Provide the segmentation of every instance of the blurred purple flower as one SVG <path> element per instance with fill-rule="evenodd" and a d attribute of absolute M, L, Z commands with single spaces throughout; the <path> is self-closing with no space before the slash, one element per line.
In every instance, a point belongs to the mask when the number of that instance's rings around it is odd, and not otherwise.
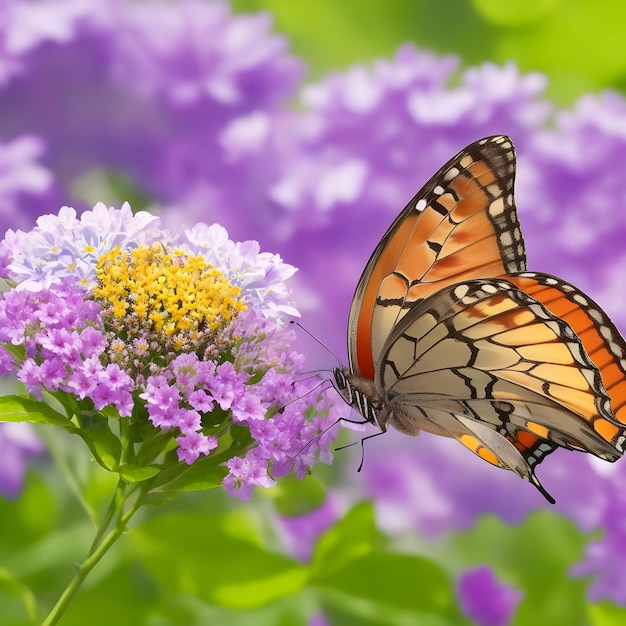
<path fill-rule="evenodd" d="M 11 139 L 22 133 L 36 133 L 48 148 L 44 161 L 66 189 L 65 203 L 72 201 L 69 190 L 78 177 L 94 169 L 118 170 L 153 201 L 183 203 L 185 195 L 213 199 L 220 205 L 235 200 L 230 206 L 254 205 L 266 183 L 265 170 L 274 166 L 261 151 L 252 165 L 239 163 L 248 153 L 261 150 L 270 131 L 271 119 L 296 88 L 302 73 L 302 65 L 286 53 L 286 39 L 270 34 L 271 19 L 268 14 L 231 17 L 228 3 L 194 0 L 173 4 L 165 2 L 136 3 L 125 0 L 106 0 L 97 4 L 84 0 L 46 0 L 35 5 L 16 1 L 7 3 L 0 20 L 0 139 Z M 4 215 L 0 230 L 19 225 Z"/>
<path fill-rule="evenodd" d="M 8 499 L 16 498 L 22 489 L 27 463 L 30 458 L 43 452 L 44 448 L 42 441 L 37 436 L 31 424 L 13 423 L 0 423 L 0 495 Z"/>
<path fill-rule="evenodd" d="M 507 626 L 514 614 L 523 594 L 509 586 L 502 583 L 497 579 L 489 567 L 483 566 L 467 572 L 462 575 L 458 584 L 459 598 L 464 614 L 479 626 Z"/>
<path fill-rule="evenodd" d="M 284 162 L 281 176 L 269 191 L 290 224 L 288 240 L 274 244 L 285 258 L 294 259 L 301 269 L 297 299 L 302 309 L 316 311 L 306 325 L 335 350 L 344 350 L 347 313 L 358 277 L 377 241 L 411 197 L 441 165 L 467 143 L 488 134 L 508 132 L 522 149 L 549 113 L 549 106 L 540 99 L 546 80 L 538 74 L 521 75 L 514 64 L 499 67 L 489 63 L 462 73 L 459 87 L 448 87 L 459 64 L 454 57 L 439 57 L 408 45 L 401 47 L 391 61 L 376 61 L 370 69 L 358 66 L 341 75 L 331 75 L 322 82 L 305 88 L 302 97 L 304 108 L 298 128 L 300 151 Z"/>
<path fill-rule="evenodd" d="M 315 544 L 320 535 L 337 521 L 340 516 L 340 505 L 336 498 L 330 495 L 320 507 L 308 513 L 299 516 L 281 517 L 280 521 L 283 528 L 286 532 L 285 536 L 290 552 L 297 558 L 305 562 L 310 559 Z"/>
<path fill-rule="evenodd" d="M 309 618 L 308 623 L 307 621 L 307 626 L 330 626 L 330 624 L 326 617 L 323 613 L 317 613 Z"/>
<path fill-rule="evenodd" d="M 28 228 L 32 226 L 37 215 L 47 210 L 50 204 L 58 202 L 58 194 L 52 173 L 41 164 L 45 146 L 41 139 L 33 135 L 22 135 L 0 144 L 0 203 L 2 207 L 0 214 L 0 224 Z"/>
<path fill-rule="evenodd" d="M 622 606 L 626 606 L 626 578 L 623 565 L 626 554 L 626 497 L 623 490 L 624 479 L 626 478 L 626 468 L 622 463 L 614 467 L 609 477 L 610 490 L 605 490 L 607 497 L 603 506 L 601 524 L 604 537 L 587 545 L 585 560 L 574 567 L 570 573 L 574 576 L 593 577 L 589 592 L 590 599 L 597 602 L 605 600 L 611 600 Z"/>
<path fill-rule="evenodd" d="M 526 238 L 530 268 L 563 276 L 599 301 L 622 331 L 626 332 L 626 309 L 623 304 L 622 276 L 626 268 L 626 252 L 623 247 L 626 236 L 626 181 L 623 172 L 626 161 L 626 103 L 621 94 L 606 92 L 598 96 L 584 95 L 571 111 L 561 111 L 556 116 L 553 130 L 541 129 L 532 136 L 528 149 L 520 156 L 519 179 L 517 202 Z"/>

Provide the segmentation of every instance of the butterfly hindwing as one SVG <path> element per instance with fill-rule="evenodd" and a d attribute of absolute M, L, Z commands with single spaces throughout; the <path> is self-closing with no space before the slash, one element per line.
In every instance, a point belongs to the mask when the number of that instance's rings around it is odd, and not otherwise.
<path fill-rule="evenodd" d="M 509 137 L 493 136 L 471 144 L 442 167 L 409 203 L 390 227 L 371 257 L 358 284 L 351 308 L 348 333 L 349 360 L 352 370 L 363 377 L 373 378 L 376 363 L 385 340 L 391 329 L 412 305 L 449 284 L 473 278 L 497 276 L 526 270 L 525 250 L 513 197 L 513 187 L 515 172 L 515 152 Z"/>
<path fill-rule="evenodd" d="M 611 400 L 612 412 L 620 423 L 626 424 L 626 343 L 618 330 L 601 308 L 587 295 L 571 284 L 559 278 L 547 274 L 532 272 L 526 272 L 507 277 L 510 281 L 529 295 L 538 300 L 555 315 L 567 323 L 579 338 L 588 356 L 600 372 L 605 389 Z M 620 448 L 624 441 L 618 441 L 619 433 L 613 429 L 607 429 L 603 436 Z"/>
<path fill-rule="evenodd" d="M 516 446 L 520 430 L 528 432 L 542 440 L 570 448 L 586 450 L 604 459 L 615 461 L 622 453 L 602 435 L 608 427 L 624 432 L 613 413 L 599 372 L 586 354 L 578 337 L 566 323 L 549 312 L 545 306 L 504 279 L 480 279 L 449 286 L 412 308 L 392 331 L 384 348 L 375 382 L 379 393 L 392 408 L 389 423 L 399 422 L 401 431 L 413 428 L 453 436 L 476 453 L 476 440 L 496 456 L 494 464 L 502 465 L 502 450 L 509 449 L 502 442 L 500 451 L 494 447 L 499 438 L 506 439 L 524 456 L 526 449 L 536 453 L 535 446 Z M 517 466 L 519 459 L 511 452 L 505 465 L 511 470 Z M 467 432 L 459 429 L 443 412 L 461 422 Z M 495 434 L 486 440 L 484 427 Z"/>

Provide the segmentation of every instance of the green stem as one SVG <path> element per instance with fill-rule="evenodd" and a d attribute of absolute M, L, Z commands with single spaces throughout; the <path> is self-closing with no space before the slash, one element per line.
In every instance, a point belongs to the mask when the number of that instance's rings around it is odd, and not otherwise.
<path fill-rule="evenodd" d="M 77 474 L 72 468 L 62 448 L 63 443 L 60 443 L 59 435 L 54 428 L 48 426 L 38 429 L 38 433 L 46 442 L 47 448 L 56 464 L 58 465 L 72 492 L 95 526 L 97 526 L 96 514 L 83 495 L 83 491 Z"/>
<path fill-rule="evenodd" d="M 120 480 L 110 507 L 105 516 L 87 557 L 83 563 L 78 566 L 75 576 L 64 590 L 57 602 L 43 622 L 41 626 L 52 626 L 59 621 L 76 593 L 89 573 L 125 531 L 127 524 L 142 504 L 145 492 L 140 495 L 125 514 L 124 507 L 126 501 L 124 485 Z M 117 512 L 117 521 L 114 527 L 105 535 L 106 529 Z"/>

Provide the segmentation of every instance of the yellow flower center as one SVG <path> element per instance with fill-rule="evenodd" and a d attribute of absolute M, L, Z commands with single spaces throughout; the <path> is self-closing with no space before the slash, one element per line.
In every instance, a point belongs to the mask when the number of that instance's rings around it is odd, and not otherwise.
<path fill-rule="evenodd" d="M 190 256 L 179 250 L 171 251 L 158 243 L 151 247 L 143 246 L 127 252 L 115 248 L 100 258 L 96 267 L 98 281 L 94 291 L 95 297 L 104 301 L 108 312 L 117 322 L 117 326 L 128 338 L 138 336 L 143 332 L 159 335 L 171 340 L 180 347 L 192 339 L 215 331 L 228 322 L 239 312 L 247 308 L 239 298 L 240 288 L 232 283 L 215 267 L 209 264 L 200 256 Z"/>

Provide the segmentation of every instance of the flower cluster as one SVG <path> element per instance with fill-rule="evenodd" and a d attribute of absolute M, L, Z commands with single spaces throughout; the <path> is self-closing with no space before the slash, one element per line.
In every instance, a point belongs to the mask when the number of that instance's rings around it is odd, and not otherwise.
<path fill-rule="evenodd" d="M 67 206 L 56 216 L 42 216 L 31 233 L 10 231 L 2 243 L 3 275 L 16 284 L 0 302 L 0 362 L 2 372 L 15 372 L 30 394 L 41 400 L 44 393 L 53 395 L 64 405 L 74 426 L 82 427 L 81 412 L 96 410 L 116 420 L 127 420 L 135 431 L 133 448 L 124 452 L 138 466 L 165 470 L 172 462 L 167 454 L 174 446 L 178 460 L 190 465 L 221 445 L 218 461 L 226 464 L 229 470 L 224 483 L 232 494 L 248 499 L 253 486 L 271 486 L 275 478 L 295 471 L 301 478 L 314 463 L 317 450 L 328 463 L 331 432 L 323 432 L 332 407 L 313 391 L 313 384 L 294 381 L 303 359 L 287 349 L 292 339 L 280 312 L 294 309 L 285 300 L 289 293 L 281 279 L 296 271 L 274 255 L 259 252 L 256 242 L 233 243 L 222 228 L 199 225 L 189 231 L 189 241 L 174 246 L 156 218 L 144 213 L 133 215 L 128 204 L 119 210 L 99 205 L 79 218 Z M 153 432 L 144 429 L 150 422 Z"/>

